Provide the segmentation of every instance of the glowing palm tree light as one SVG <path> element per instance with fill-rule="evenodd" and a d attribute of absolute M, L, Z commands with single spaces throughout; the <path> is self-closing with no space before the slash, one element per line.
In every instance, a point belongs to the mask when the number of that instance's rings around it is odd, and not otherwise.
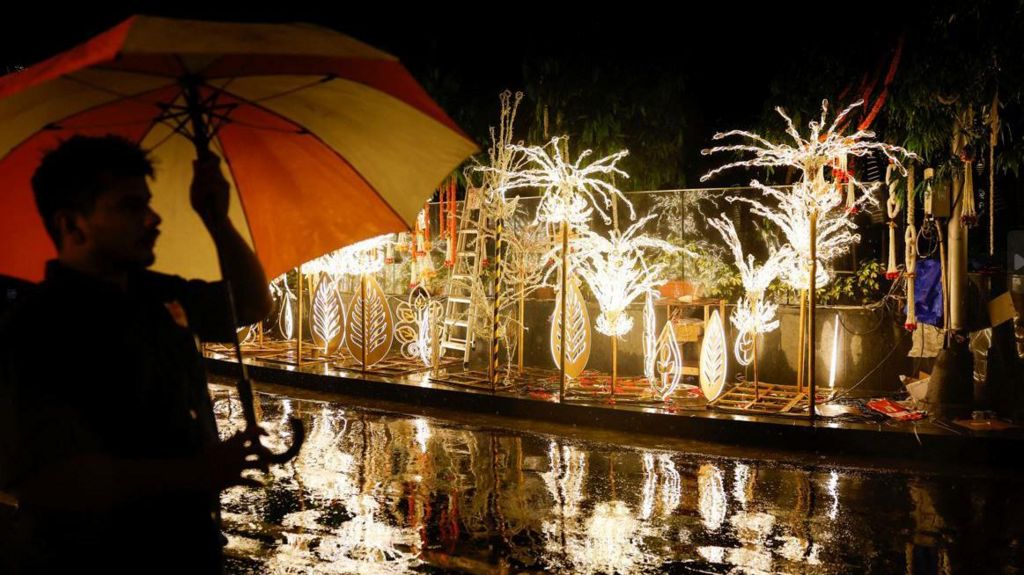
<path fill-rule="evenodd" d="M 617 339 L 632 329 L 633 321 L 627 312 L 627 307 L 637 298 L 646 293 L 652 293 L 664 278 L 665 263 L 649 264 L 644 257 L 650 249 L 671 253 L 679 250 L 667 242 L 638 233 L 655 215 L 649 215 L 637 221 L 624 232 L 612 230 L 607 238 L 588 230 L 580 241 L 572 243 L 574 247 L 579 246 L 585 255 L 578 266 L 579 274 L 586 280 L 599 304 L 601 310 L 596 327 L 599 332 L 610 337 L 612 345 L 612 374 L 610 392 L 614 399 L 617 377 Z"/>
<path fill-rule="evenodd" d="M 814 357 L 815 339 L 815 297 L 814 284 L 818 279 L 818 226 L 820 217 L 826 213 L 825 207 L 835 202 L 834 197 L 842 197 L 841 187 L 845 186 L 849 196 L 851 186 L 866 192 L 868 188 L 847 172 L 836 174 L 834 169 L 835 182 L 826 182 L 824 170 L 828 166 L 841 166 L 850 156 L 859 157 L 879 151 L 903 174 L 907 173 L 899 158 L 916 157 L 903 148 L 875 141 L 873 132 L 862 130 L 846 136 L 840 132 L 846 118 L 853 109 L 863 104 L 861 100 L 843 110 L 828 124 L 828 101 L 823 101 L 820 119 L 809 123 L 809 134 L 805 137 L 799 133 L 789 116 L 780 108 L 775 109 L 783 119 L 792 142 L 775 143 L 755 133 L 737 130 L 716 134 L 713 139 L 718 140 L 734 136 L 744 139 L 746 143 L 715 147 L 701 152 L 706 155 L 721 152 L 738 152 L 752 154 L 751 158 L 727 163 L 703 175 L 702 182 L 725 170 L 740 167 L 792 167 L 803 173 L 799 185 L 794 187 L 803 206 L 795 211 L 807 214 L 806 222 L 809 251 L 806 256 L 797 248 L 798 257 L 808 262 L 810 268 L 807 273 L 809 305 L 806 330 L 809 344 L 808 357 Z M 814 398 L 814 362 L 810 361 L 807 369 L 811 390 L 810 396 Z M 810 418 L 815 418 L 815 410 L 811 401 Z"/>
<path fill-rule="evenodd" d="M 583 226 L 595 209 L 606 223 L 611 223 L 610 210 L 616 197 L 625 201 L 630 211 L 631 219 L 636 219 L 633 207 L 618 189 L 606 179 L 617 175 L 627 179 L 629 175 L 615 166 L 628 152 L 624 150 L 589 163 L 585 163 L 592 153 L 589 149 L 581 153 L 574 162 L 567 161 L 561 148 L 565 138 L 556 137 L 545 146 L 528 147 L 513 145 L 508 147 L 512 152 L 520 154 L 528 166 L 505 171 L 500 179 L 503 183 L 501 191 L 523 188 L 540 188 L 542 192 L 537 215 L 538 221 L 560 225 L 561 246 L 560 339 L 559 355 L 560 379 L 559 399 L 564 399 L 566 380 L 566 331 L 568 322 L 567 309 L 569 278 L 569 226 Z"/>

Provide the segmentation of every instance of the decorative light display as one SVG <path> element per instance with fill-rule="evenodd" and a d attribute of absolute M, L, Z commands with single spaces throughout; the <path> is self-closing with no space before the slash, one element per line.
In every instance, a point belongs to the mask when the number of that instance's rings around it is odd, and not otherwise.
<path fill-rule="evenodd" d="M 312 303 L 311 324 L 311 331 L 314 342 L 324 354 L 328 354 L 336 350 L 341 344 L 343 339 L 345 310 L 334 280 L 325 274 L 322 274 L 317 284 Z"/>
<path fill-rule="evenodd" d="M 565 137 L 555 137 L 547 145 L 527 147 L 518 145 L 509 146 L 513 151 L 521 154 L 530 166 L 504 172 L 507 176 L 502 186 L 504 190 L 520 188 L 541 188 L 542 194 L 537 214 L 538 221 L 549 223 L 566 223 L 577 225 L 586 223 L 595 210 L 607 224 L 612 222 L 609 212 L 614 198 L 622 199 L 629 207 L 631 219 L 635 219 L 635 210 L 618 188 L 602 178 L 617 175 L 628 179 L 628 174 L 616 167 L 617 163 L 629 153 L 623 150 L 587 164 L 583 163 L 592 155 L 592 150 L 584 150 L 572 164 L 564 157 L 562 147 Z"/>
<path fill-rule="evenodd" d="M 633 321 L 626 312 L 626 308 L 640 295 L 653 292 L 664 279 L 665 263 L 648 263 L 645 257 L 649 250 L 658 250 L 669 253 L 677 252 L 678 248 L 667 242 L 639 233 L 645 224 L 656 216 L 650 215 L 637 221 L 624 232 L 614 230 L 606 237 L 586 229 L 580 238 L 572 241 L 572 248 L 584 254 L 577 263 L 578 272 L 587 282 L 601 309 L 595 328 L 602 334 L 614 337 L 622 336 L 632 329 Z"/>
<path fill-rule="evenodd" d="M 645 377 L 651 386 L 655 386 L 657 382 L 655 369 L 658 337 L 656 329 L 656 317 L 654 305 L 654 298 L 652 293 L 647 293 L 645 299 L 643 317 L 643 328 L 644 372 Z"/>
<path fill-rule="evenodd" d="M 420 359 L 426 367 L 434 367 L 437 342 L 438 325 L 443 315 L 443 307 L 439 301 L 432 299 L 427 291 L 423 287 L 418 287 L 409 294 L 407 301 L 399 303 L 395 311 L 399 321 L 395 329 L 395 337 L 402 345 L 401 350 L 402 356 L 408 359 Z"/>
<path fill-rule="evenodd" d="M 589 358 L 591 350 L 591 336 L 589 315 L 578 282 L 575 278 L 570 278 L 567 287 L 565 300 L 566 312 L 565 338 L 567 342 L 565 352 L 565 372 L 568 378 L 577 378 L 582 372 Z M 561 315 L 557 309 L 553 314 L 551 319 L 550 342 L 550 351 L 557 367 L 562 368 L 561 362 L 562 356 L 562 342 Z"/>
<path fill-rule="evenodd" d="M 673 394 L 681 382 L 683 374 L 683 357 L 675 338 L 672 322 L 667 321 L 657 341 L 656 356 L 656 365 L 658 376 L 651 384 L 652 389 L 662 401 L 667 401 Z"/>
<path fill-rule="evenodd" d="M 838 314 L 837 314 L 834 321 L 834 328 L 829 375 L 829 389 L 834 390 L 836 378 L 837 364 L 840 332 L 839 331 L 840 319 Z"/>
<path fill-rule="evenodd" d="M 738 362 L 745 366 L 756 360 L 756 336 L 776 330 L 780 324 L 775 318 L 777 305 L 763 300 L 764 292 L 775 278 L 779 276 L 793 258 L 793 251 L 788 246 L 780 250 L 769 248 L 769 256 L 761 266 L 756 265 L 752 254 L 745 257 L 733 222 L 723 214 L 718 218 L 708 219 L 708 224 L 718 230 L 734 255 L 735 265 L 739 269 L 741 281 L 746 293 L 737 305 L 730 319 L 738 333 L 734 351 Z"/>
<path fill-rule="evenodd" d="M 290 289 L 287 282 L 287 274 L 283 274 L 273 280 L 270 284 L 270 290 L 275 299 L 281 302 L 280 305 L 277 324 L 282 337 L 286 340 L 291 340 L 294 334 L 294 314 L 292 302 L 297 300 L 297 296 Z"/>
<path fill-rule="evenodd" d="M 728 504 L 725 491 L 722 471 L 715 464 L 702 464 L 698 470 L 697 476 L 698 498 L 699 511 L 705 527 L 708 531 L 717 531 L 725 522 Z"/>
<path fill-rule="evenodd" d="M 907 174 L 900 158 L 914 158 L 913 154 L 902 148 L 873 140 L 875 133 L 862 129 L 850 135 L 844 135 L 839 131 L 845 124 L 844 120 L 854 108 L 862 105 L 863 101 L 856 102 L 842 111 L 828 124 L 828 100 L 822 102 L 821 119 L 809 122 L 809 134 L 805 137 L 799 133 L 789 116 L 780 108 L 775 109 L 785 122 L 786 132 L 793 142 L 775 143 L 755 133 L 739 130 L 716 134 L 714 140 L 735 137 L 745 139 L 745 143 L 714 147 L 701 152 L 705 155 L 722 152 L 752 154 L 750 158 L 729 162 L 705 174 L 701 179 L 705 181 L 717 174 L 733 168 L 790 167 L 801 172 L 801 179 L 792 188 L 793 200 L 774 208 L 759 206 L 764 210 L 776 210 L 778 218 L 790 220 L 793 231 L 791 242 L 801 235 L 806 222 L 808 251 L 804 252 L 801 245 L 788 247 L 801 267 L 809 268 L 802 277 L 797 273 L 795 279 L 806 279 L 809 304 L 805 330 L 801 328 L 801 337 L 805 334 L 809 344 L 808 357 L 814 357 L 815 341 L 815 292 L 819 279 L 819 247 L 823 249 L 822 255 L 828 255 L 828 246 L 818 246 L 822 240 L 818 233 L 818 224 L 827 224 L 831 214 L 840 203 L 845 188 L 848 206 L 842 212 L 850 215 L 858 200 L 848 200 L 854 193 L 851 186 L 864 192 L 862 201 L 872 201 L 868 187 L 856 179 L 843 165 L 851 157 L 860 157 L 877 152 L 883 154 L 901 174 Z M 807 370 L 813 398 L 814 363 L 810 361 Z M 840 219 L 836 221 L 839 237 L 843 235 L 843 226 L 848 233 L 851 226 Z M 826 167 L 831 167 L 833 181 L 825 180 Z M 767 186 L 759 186 L 762 192 L 771 195 Z M 849 242 L 856 241 L 856 236 L 850 233 Z M 756 335 L 750 338 L 753 346 L 757 340 Z M 757 376 L 755 359 L 755 393 Z M 812 401 L 811 418 L 815 416 Z M 801 340 L 800 350 L 806 347 Z"/>
<path fill-rule="evenodd" d="M 384 358 L 390 349 L 393 339 L 393 317 L 382 289 L 374 277 L 370 275 L 362 275 L 360 293 L 354 295 L 350 303 L 346 337 L 347 350 L 358 360 L 364 369 L 375 364 Z"/>
<path fill-rule="evenodd" d="M 712 401 L 720 395 L 724 388 L 728 362 L 728 354 L 723 322 L 717 310 L 713 310 L 706 325 L 700 353 L 700 370 L 699 379 L 702 392 L 708 401 Z"/>

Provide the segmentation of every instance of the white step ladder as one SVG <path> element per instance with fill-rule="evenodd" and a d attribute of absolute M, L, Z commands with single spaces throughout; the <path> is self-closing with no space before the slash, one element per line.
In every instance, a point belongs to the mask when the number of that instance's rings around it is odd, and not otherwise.
<path fill-rule="evenodd" d="M 481 190 L 471 187 L 467 192 L 457 233 L 455 262 L 448 280 L 447 294 L 440 347 L 442 356 L 453 350 L 460 353 L 464 364 L 468 364 L 471 351 L 474 345 L 474 312 L 472 304 L 472 295 L 474 283 L 479 281 L 483 265 L 485 242 L 479 241 L 482 235 L 483 217 Z"/>

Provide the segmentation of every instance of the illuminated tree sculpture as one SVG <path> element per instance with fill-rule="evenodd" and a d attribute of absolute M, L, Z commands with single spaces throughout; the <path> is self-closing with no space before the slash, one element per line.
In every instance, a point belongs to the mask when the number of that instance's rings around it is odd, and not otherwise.
<path fill-rule="evenodd" d="M 856 102 L 842 111 L 828 124 L 828 100 L 822 102 L 821 117 L 810 123 L 807 137 L 801 135 L 788 115 L 780 108 L 775 108 L 786 124 L 786 132 L 792 141 L 776 143 L 752 132 L 737 130 L 716 134 L 714 140 L 736 137 L 742 138 L 745 143 L 713 147 L 703 151 L 704 155 L 723 152 L 749 154 L 753 156 L 727 163 L 705 174 L 700 180 L 706 181 L 717 174 L 733 168 L 784 167 L 797 169 L 802 176 L 792 190 L 793 197 L 775 208 L 779 218 L 789 219 L 795 232 L 801 235 L 806 227 L 806 255 L 798 244 L 790 246 L 799 261 L 805 262 L 809 305 L 806 328 L 809 358 L 814 357 L 815 339 L 815 286 L 818 282 L 819 247 L 826 251 L 826 246 L 820 246 L 819 224 L 826 224 L 830 213 L 855 189 L 861 191 L 866 198 L 870 197 L 870 187 L 856 179 L 853 174 L 841 168 L 849 157 L 860 157 L 874 153 L 882 153 L 902 175 L 907 172 L 900 160 L 914 156 L 905 149 L 873 140 L 876 134 L 867 130 L 859 130 L 847 136 L 841 133 L 845 118 L 864 101 Z M 815 417 L 814 402 L 814 363 L 811 358 L 807 366 L 808 380 L 811 386 L 811 418 Z M 825 169 L 830 168 L 831 180 L 826 179 Z M 849 242 L 857 241 L 852 233 Z M 763 194 L 769 188 L 761 186 Z"/>
<path fill-rule="evenodd" d="M 632 220 L 636 218 L 633 207 L 609 179 L 617 175 L 627 179 L 629 175 L 616 167 L 617 163 L 629 153 L 624 150 L 589 163 L 585 163 L 592 153 L 589 149 L 581 153 L 574 162 L 568 162 L 562 149 L 566 138 L 556 137 L 546 145 L 529 147 L 514 145 L 509 147 L 513 152 L 521 154 L 527 163 L 524 168 L 505 171 L 503 189 L 540 188 L 542 193 L 536 221 L 558 225 L 561 241 L 560 258 L 559 309 L 552 323 L 559 326 L 558 338 L 552 338 L 552 352 L 560 371 L 559 398 L 564 399 L 566 380 L 566 355 L 570 346 L 560 344 L 568 341 L 568 302 L 574 283 L 569 281 L 570 271 L 569 239 L 570 229 L 582 231 L 595 210 L 608 224 L 612 221 L 610 214 L 615 199 L 623 199 L 629 208 Z"/>

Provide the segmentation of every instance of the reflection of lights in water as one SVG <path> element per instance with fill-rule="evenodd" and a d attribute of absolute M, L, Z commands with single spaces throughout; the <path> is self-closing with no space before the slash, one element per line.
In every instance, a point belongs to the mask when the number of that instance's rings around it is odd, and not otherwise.
<path fill-rule="evenodd" d="M 575 517 L 579 510 L 579 506 L 583 499 L 583 482 L 586 476 L 587 465 L 585 452 L 572 445 L 565 445 L 560 447 L 552 441 L 549 445 L 549 470 L 541 475 L 554 501 L 564 509 L 563 517 Z"/>
<path fill-rule="evenodd" d="M 734 470 L 733 491 L 733 496 L 739 503 L 742 508 L 746 508 L 747 500 L 746 486 L 748 482 L 750 469 L 747 465 L 741 463 L 737 463 Z"/>
<path fill-rule="evenodd" d="M 297 529 L 300 533 L 286 533 L 284 543 L 277 546 L 275 555 L 267 563 L 269 573 L 405 573 L 419 563 L 417 554 L 420 538 L 415 529 L 396 527 L 378 520 L 380 505 L 372 496 L 363 494 L 348 498 L 345 509 L 354 516 L 333 531 L 327 531 L 317 522 L 321 510 L 301 511 L 287 515 L 282 523 L 286 528 Z"/>
<path fill-rule="evenodd" d="M 837 313 L 834 323 L 834 333 L 832 345 L 831 360 L 829 375 L 829 389 L 833 390 L 836 378 L 837 358 L 839 343 L 839 317 Z"/>
<path fill-rule="evenodd" d="M 425 419 L 419 418 L 414 419 L 414 425 L 416 430 L 415 435 L 416 442 L 418 443 L 421 453 L 427 453 L 427 442 L 431 436 L 431 431 L 429 425 Z"/>
<path fill-rule="evenodd" d="M 775 523 L 775 517 L 765 513 L 753 513 L 741 512 L 731 516 L 731 522 L 737 533 L 738 538 L 742 541 L 752 543 L 764 543 L 768 538 Z"/>
<path fill-rule="evenodd" d="M 657 483 L 657 477 L 654 465 L 654 455 L 650 453 L 643 454 L 644 474 L 644 483 L 642 489 L 642 493 L 640 511 L 640 518 L 644 520 L 649 520 L 653 513 Z"/>
<path fill-rule="evenodd" d="M 644 471 L 644 481 L 641 498 L 640 517 L 645 520 L 650 519 L 654 512 L 656 494 L 658 489 L 658 478 L 660 474 L 661 501 L 662 505 L 661 514 L 665 516 L 671 515 L 679 505 L 681 500 L 681 478 L 670 456 L 666 454 L 658 454 L 657 459 L 657 469 L 655 465 L 655 455 L 646 452 L 643 457 Z"/>
<path fill-rule="evenodd" d="M 714 563 L 723 563 L 725 559 L 725 555 L 727 550 L 721 547 L 708 546 L 698 547 L 698 553 L 707 561 Z"/>
<path fill-rule="evenodd" d="M 663 476 L 662 483 L 662 502 L 663 506 L 662 513 L 666 516 L 671 515 L 679 505 L 681 500 L 681 478 L 670 456 L 666 454 L 659 455 L 660 470 Z"/>
<path fill-rule="evenodd" d="M 830 496 L 833 501 L 829 510 L 829 517 L 833 520 L 837 518 L 839 509 L 839 497 L 838 484 L 839 476 L 836 471 L 831 471 L 829 480 L 827 487 Z"/>
<path fill-rule="evenodd" d="M 597 504 L 591 517 L 586 521 L 585 536 L 582 541 L 573 540 L 568 543 L 569 556 L 577 571 L 583 573 L 631 573 L 639 569 L 644 561 L 645 555 L 640 548 L 639 523 L 627 505 L 622 500 Z"/>
<path fill-rule="evenodd" d="M 720 528 L 725 520 L 727 509 L 727 503 L 721 470 L 713 464 L 705 464 L 700 466 L 698 473 L 699 510 L 704 524 L 707 530 L 714 531 Z"/>
<path fill-rule="evenodd" d="M 789 536 L 781 536 L 776 538 L 776 542 L 781 543 L 776 552 L 783 557 L 790 561 L 797 562 L 801 562 L 811 565 L 819 565 L 820 563 L 818 556 L 820 549 L 818 544 L 811 545 L 805 540 L 797 537 Z"/>

